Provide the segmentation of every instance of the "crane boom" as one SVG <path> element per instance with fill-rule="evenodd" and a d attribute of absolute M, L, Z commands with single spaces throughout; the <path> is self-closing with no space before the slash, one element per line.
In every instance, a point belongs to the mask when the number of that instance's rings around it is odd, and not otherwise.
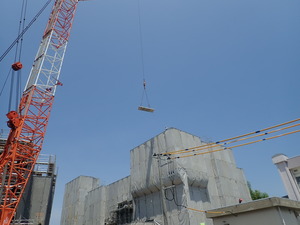
<path fill-rule="evenodd" d="M 77 6 L 78 0 L 56 0 L 51 13 L 40 45 L 36 56 L 24 91 L 19 106 L 18 111 L 12 111 L 7 114 L 8 120 L 8 125 L 11 129 L 3 152 L 0 157 L 0 225 L 7 225 L 11 223 L 17 208 L 19 202 L 27 184 L 43 144 L 45 134 L 57 86 L 62 84 L 58 81 L 73 21 Z"/>

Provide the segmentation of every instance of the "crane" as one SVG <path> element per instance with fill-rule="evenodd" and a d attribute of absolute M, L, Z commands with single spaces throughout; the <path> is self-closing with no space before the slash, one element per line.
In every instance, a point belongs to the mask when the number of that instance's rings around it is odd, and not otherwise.
<path fill-rule="evenodd" d="M 9 135 L 5 145 L 4 150 L 0 157 L 0 225 L 7 225 L 11 223 L 23 193 L 33 170 L 42 147 L 57 86 L 62 85 L 59 78 L 72 25 L 77 6 L 78 0 L 56 0 L 52 10 L 31 70 L 23 93 L 19 105 L 18 110 L 7 113 L 8 120 L 7 124 L 10 129 Z M 21 69 L 22 65 L 18 62 L 12 65 L 14 70 Z"/>

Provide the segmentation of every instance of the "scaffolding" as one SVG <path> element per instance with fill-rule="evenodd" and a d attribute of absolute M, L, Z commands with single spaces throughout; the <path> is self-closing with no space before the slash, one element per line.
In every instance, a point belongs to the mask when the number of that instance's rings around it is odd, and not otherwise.
<path fill-rule="evenodd" d="M 56 174 L 55 164 L 56 162 L 56 156 L 54 155 L 50 155 L 40 154 L 36 162 L 33 174 L 39 176 L 51 176 Z"/>

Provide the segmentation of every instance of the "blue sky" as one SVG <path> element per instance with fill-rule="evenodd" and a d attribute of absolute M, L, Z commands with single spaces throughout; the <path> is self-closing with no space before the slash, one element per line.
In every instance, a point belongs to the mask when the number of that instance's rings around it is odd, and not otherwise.
<path fill-rule="evenodd" d="M 138 20 L 138 0 L 93 0 L 79 3 L 60 79 L 64 85 L 58 89 L 44 144 L 43 154 L 56 154 L 59 169 L 51 225 L 59 224 L 65 184 L 80 175 L 99 177 L 104 185 L 129 175 L 130 167 L 129 151 L 133 148 L 160 133 L 167 127 L 174 127 L 193 134 L 209 141 L 215 141 L 235 136 L 291 120 L 299 117 L 300 31 L 300 1 L 296 0 L 283 1 L 279 0 L 186 0 L 140 0 L 145 74 L 150 103 L 156 110 L 154 114 L 137 111 L 142 95 L 142 66 Z M 272 196 L 282 196 L 286 194 L 278 173 L 270 158 L 277 153 L 283 153 L 290 157 L 299 155 L 299 134 L 294 134 L 289 136 L 262 143 L 234 149 L 237 165 L 244 169 L 247 178 L 255 189 L 267 192 Z M 0 4 L 0 55 L 4 52 L 17 35 L 21 1 L 13 0 L 3 0 Z M 26 80 L 40 41 L 50 10 L 50 6 L 46 11 L 25 35 L 23 53 L 23 82 Z M 0 76 L 1 88 L 13 59 L 13 52 L 0 63 Z M 7 94 L 0 96 L 0 128 L 6 128 Z M 31 19 L 46 1 L 28 0 L 27 22 Z"/>

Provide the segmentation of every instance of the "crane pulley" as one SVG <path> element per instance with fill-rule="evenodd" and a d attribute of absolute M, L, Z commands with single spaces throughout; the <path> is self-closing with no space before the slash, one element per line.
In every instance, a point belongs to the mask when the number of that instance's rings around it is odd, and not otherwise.
<path fill-rule="evenodd" d="M 27 184 L 43 144 L 45 134 L 57 86 L 60 85 L 59 78 L 64 57 L 78 1 L 79 0 L 56 0 L 51 13 L 39 48 L 36 56 L 24 91 L 17 111 L 12 111 L 7 114 L 8 119 L 8 125 L 11 129 L 3 152 L 0 156 L 0 225 L 8 225 L 12 220 L 16 211 L 19 202 Z M 18 62 L 13 64 L 12 68 L 15 70 L 22 68 L 22 64 Z"/>
<path fill-rule="evenodd" d="M 17 62 L 13 64 L 11 65 L 13 66 L 11 66 L 14 71 L 17 71 L 23 68 L 23 66 L 21 62 Z"/>

